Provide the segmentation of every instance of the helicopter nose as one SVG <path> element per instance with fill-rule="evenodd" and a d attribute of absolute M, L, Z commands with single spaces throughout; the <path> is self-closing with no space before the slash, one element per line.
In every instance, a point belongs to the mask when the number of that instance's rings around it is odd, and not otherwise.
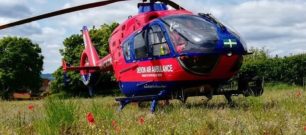
<path fill-rule="evenodd" d="M 220 34 L 219 46 L 222 50 L 223 52 L 225 51 L 230 57 L 233 54 L 242 54 L 242 55 L 247 53 L 247 50 L 246 45 L 243 39 L 237 34 L 230 32 L 225 32 L 221 34 Z"/>

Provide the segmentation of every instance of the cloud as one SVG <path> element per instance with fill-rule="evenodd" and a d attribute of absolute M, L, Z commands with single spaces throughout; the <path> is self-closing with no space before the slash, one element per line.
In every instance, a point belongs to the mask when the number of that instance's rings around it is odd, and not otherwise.
<path fill-rule="evenodd" d="M 31 12 L 29 8 L 24 5 L 20 4 L 13 5 L 9 4 L 1 4 L 0 7 L 0 15 L 1 17 L 12 18 L 16 18 L 25 17 L 31 15 Z"/>
<path fill-rule="evenodd" d="M 221 5 L 223 6 L 213 5 L 216 7 L 213 7 L 217 13 L 220 19 L 227 24 L 235 28 L 246 40 L 249 46 L 261 48 L 264 47 L 268 49 L 275 54 L 277 53 L 282 56 L 287 55 L 293 54 L 302 51 L 296 51 L 296 49 L 302 50 L 306 50 L 306 40 L 302 40 L 306 37 L 306 15 L 302 15 L 306 13 L 306 1 L 298 0 L 257 0 L 255 1 L 247 1 L 233 5 Z"/>
<path fill-rule="evenodd" d="M 13 22 L 32 15 L 32 12 L 28 5 L 27 6 L 27 1 L 9 0 L 2 0 L 0 3 L 0 24 L 3 24 Z M 11 28 L 3 30 L 0 31 L 0 36 L 14 35 L 17 36 L 27 36 L 33 34 L 39 34 L 41 33 L 41 29 L 39 24 L 37 23 L 29 23 L 31 24 L 26 24 L 24 25 Z"/>
<path fill-rule="evenodd" d="M 0 14 L 1 18 L 18 18 L 27 16 L 31 15 L 31 10 L 22 2 L 13 1 L 13 0 L 11 1 L 7 0 L 3 0 L 2 2 L 1 0 L 0 9 Z"/>
<path fill-rule="evenodd" d="M 62 43 L 65 37 L 66 30 L 62 28 L 43 27 L 43 28 L 40 29 L 42 30 L 41 34 L 32 34 L 29 38 L 38 43 L 42 49 L 42 53 L 44 56 L 44 72 L 53 72 L 56 68 L 60 66 L 61 62 L 61 57 L 59 52 L 60 51 L 58 50 L 63 48 Z"/>
<path fill-rule="evenodd" d="M 18 26 L 13 28 L 2 30 L 0 32 L 0 36 L 20 36 L 24 37 L 34 34 L 42 34 L 42 31 L 40 25 L 36 23 L 31 23 L 33 24 L 27 24 L 22 26 Z"/>
<path fill-rule="evenodd" d="M 74 28 L 79 30 L 84 25 L 92 26 L 93 25 L 102 25 L 103 23 L 122 22 L 127 19 L 129 15 L 133 15 L 137 13 L 137 2 L 130 1 L 128 2 L 120 2 L 101 7 L 85 10 L 78 12 L 65 15 L 61 16 L 60 18 L 67 20 L 69 20 L 69 23 L 63 21 L 59 22 L 62 26 Z M 70 2 L 65 4 L 63 8 L 66 8 L 87 3 L 93 2 L 93 0 L 84 2 L 85 1 L 77 0 L 73 0 Z"/>

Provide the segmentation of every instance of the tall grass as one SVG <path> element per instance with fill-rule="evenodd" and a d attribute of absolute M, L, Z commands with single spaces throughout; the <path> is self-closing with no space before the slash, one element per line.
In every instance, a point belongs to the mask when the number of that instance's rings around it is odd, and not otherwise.
<path fill-rule="evenodd" d="M 293 86 L 289 87 L 281 86 L 268 86 L 266 91 L 262 97 L 250 97 L 246 98 L 242 96 L 234 97 L 235 105 L 228 105 L 223 96 L 214 97 L 211 101 L 207 102 L 205 98 L 199 97 L 189 98 L 186 104 L 173 100 L 169 106 L 159 105 L 155 114 L 150 113 L 148 105 L 140 109 L 136 104 L 129 105 L 122 111 L 118 113 L 118 103 L 114 102 L 114 97 L 97 97 L 93 99 L 71 99 L 63 100 L 55 97 L 40 101 L 30 102 L 26 101 L 18 102 L 0 102 L 0 134 L 39 134 L 43 135 L 72 134 L 143 134 L 197 134 L 201 135 L 224 134 L 242 135 L 247 134 L 306 134 L 305 128 L 306 124 L 306 92 L 300 91 L 300 87 Z M 86 117 L 88 113 L 92 113 L 95 121 L 94 124 L 90 124 Z M 28 104 L 32 104 L 35 106 L 33 112 L 27 109 Z"/>
<path fill-rule="evenodd" d="M 43 119 L 38 121 L 35 123 L 36 129 L 39 134 L 48 134 L 52 135 L 65 134 L 69 134 L 75 130 L 76 130 L 77 122 L 79 116 L 78 116 L 77 112 L 79 109 L 79 105 L 74 101 L 69 100 L 65 101 L 58 98 L 49 98 L 44 101 L 44 113 L 45 115 Z"/>

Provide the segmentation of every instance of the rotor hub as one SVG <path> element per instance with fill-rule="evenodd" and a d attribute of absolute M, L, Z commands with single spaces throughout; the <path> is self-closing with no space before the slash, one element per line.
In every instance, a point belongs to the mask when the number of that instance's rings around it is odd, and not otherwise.
<path fill-rule="evenodd" d="M 143 13 L 155 11 L 163 11 L 168 10 L 168 8 L 166 4 L 162 3 L 155 3 L 151 2 L 149 3 L 139 3 L 138 5 L 138 9 L 139 13 Z"/>

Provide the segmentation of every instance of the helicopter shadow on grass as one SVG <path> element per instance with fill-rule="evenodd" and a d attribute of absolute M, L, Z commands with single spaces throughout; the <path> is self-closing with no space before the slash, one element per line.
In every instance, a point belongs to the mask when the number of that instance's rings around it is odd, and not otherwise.
<path fill-rule="evenodd" d="M 229 108 L 233 109 L 238 108 L 238 104 L 234 103 L 230 105 L 229 104 L 225 102 L 215 103 L 210 103 L 206 101 L 202 101 L 204 102 L 190 103 L 189 102 L 183 103 L 182 102 L 176 103 L 171 103 L 167 105 L 166 106 L 163 102 L 159 102 L 157 106 L 157 110 L 156 112 L 170 113 L 174 111 L 176 111 L 180 109 L 195 109 L 193 108 L 204 109 L 217 110 Z M 151 104 L 150 102 L 142 102 L 142 103 L 137 105 L 137 103 L 133 104 L 134 106 L 138 106 L 139 110 L 146 110 L 150 108 Z"/>
<path fill-rule="evenodd" d="M 239 105 L 235 103 L 229 104 L 225 102 L 215 103 L 211 103 L 208 101 L 204 101 L 202 102 L 192 103 L 188 102 L 184 103 L 180 102 L 171 103 L 167 105 L 166 106 L 163 102 L 159 102 L 159 103 L 157 106 L 157 112 L 168 113 L 182 109 L 202 109 L 217 110 L 229 108 L 234 109 L 240 108 L 237 106 Z M 150 103 L 148 102 L 144 103 L 140 103 L 142 104 L 139 106 L 138 106 L 140 110 L 145 110 L 150 108 Z"/>
<path fill-rule="evenodd" d="M 246 111 L 253 110 L 259 110 L 266 111 L 274 108 L 278 106 L 280 104 L 276 101 L 270 101 L 262 102 L 258 102 L 258 100 L 255 101 L 251 100 L 246 100 L 240 101 L 242 100 L 233 101 L 230 105 L 229 103 L 225 101 L 213 102 L 205 100 L 201 101 L 203 102 L 195 102 L 197 103 L 192 102 L 180 103 L 172 104 L 163 106 L 159 105 L 158 107 L 158 111 L 162 111 L 167 113 L 171 113 L 171 112 L 176 110 L 180 108 L 191 109 L 198 109 L 217 110 L 222 110 L 226 109 L 235 110 L 242 110 Z"/>
<path fill-rule="evenodd" d="M 247 100 L 242 102 L 234 101 L 233 102 L 233 103 L 222 102 L 216 103 L 217 102 L 210 103 L 209 101 L 207 102 L 201 103 L 197 103 L 187 104 L 185 105 L 187 109 L 198 108 L 208 109 L 213 110 L 228 109 L 237 110 L 239 109 L 244 110 L 246 111 L 255 109 L 256 110 L 261 110 L 259 109 L 265 110 L 269 110 L 275 108 L 278 104 L 278 102 L 272 101 L 263 102 L 249 101 Z"/>
<path fill-rule="evenodd" d="M 182 109 L 197 109 L 218 110 L 222 110 L 226 109 L 235 110 L 242 110 L 246 111 L 253 110 L 259 110 L 266 111 L 277 107 L 281 104 L 279 102 L 274 100 L 268 101 L 263 102 L 262 100 L 255 98 L 242 98 L 244 99 L 236 98 L 230 105 L 225 99 L 224 101 L 220 100 L 215 101 L 203 99 L 199 101 L 188 101 L 184 103 L 183 103 L 179 101 L 174 101 L 169 104 L 165 104 L 164 101 L 159 101 L 158 105 L 157 106 L 157 113 L 169 113 Z M 137 106 L 140 112 L 141 111 L 145 111 L 151 108 L 151 102 L 141 102 L 140 104 L 138 103 L 133 103 L 132 105 L 136 107 Z"/>

